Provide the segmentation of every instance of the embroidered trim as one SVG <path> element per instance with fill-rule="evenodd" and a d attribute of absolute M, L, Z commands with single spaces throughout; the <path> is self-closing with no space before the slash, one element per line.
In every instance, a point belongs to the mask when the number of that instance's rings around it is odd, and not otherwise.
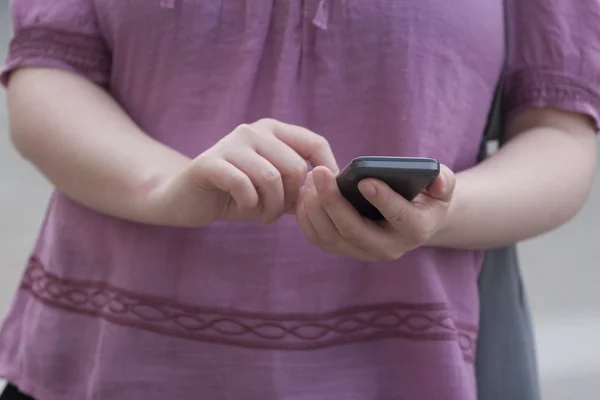
<path fill-rule="evenodd" d="M 473 362 L 477 327 L 456 324 L 448 306 L 443 303 L 393 303 L 356 306 L 323 313 L 308 314 L 298 313 L 273 313 L 251 312 L 220 308 L 201 307 L 183 304 L 167 299 L 130 292 L 102 282 L 73 280 L 59 277 L 45 270 L 38 259 L 32 257 L 20 288 L 28 291 L 38 300 L 50 306 L 102 318 L 113 323 L 147 330 L 162 334 L 188 339 L 250 348 L 292 350 L 320 349 L 338 345 L 389 338 L 402 338 L 421 341 L 457 341 L 465 361 Z"/>
<path fill-rule="evenodd" d="M 10 58 L 14 59 L 35 57 L 56 59 L 67 63 L 78 70 L 87 75 L 100 76 L 105 82 L 109 78 L 111 63 L 110 52 L 106 44 L 101 38 L 64 31 L 38 27 L 33 28 L 25 28 L 19 31 L 10 43 Z"/>
<path fill-rule="evenodd" d="M 589 84 L 578 77 L 574 77 L 548 70 L 534 70 L 524 69 L 515 72 L 509 76 L 505 87 L 504 106 L 508 114 L 518 111 L 527 106 L 561 106 L 560 102 L 571 101 L 576 101 L 586 103 L 592 106 L 595 110 L 600 111 L 600 93 L 591 88 Z"/>

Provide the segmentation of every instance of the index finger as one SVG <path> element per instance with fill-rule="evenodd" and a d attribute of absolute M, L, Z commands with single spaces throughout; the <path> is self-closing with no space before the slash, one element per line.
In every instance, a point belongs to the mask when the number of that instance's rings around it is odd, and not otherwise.
<path fill-rule="evenodd" d="M 273 121 L 272 132 L 277 138 L 289 146 L 312 165 L 313 168 L 317 166 L 323 166 L 328 168 L 335 174 L 339 173 L 339 168 L 332 150 L 327 140 L 322 136 L 302 127 L 285 123 L 278 121 Z"/>

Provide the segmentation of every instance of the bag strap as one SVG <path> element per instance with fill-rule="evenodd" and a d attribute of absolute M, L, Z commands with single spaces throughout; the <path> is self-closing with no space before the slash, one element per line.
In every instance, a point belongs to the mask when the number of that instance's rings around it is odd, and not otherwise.
<path fill-rule="evenodd" d="M 479 400 L 541 400 L 538 368 L 537 367 L 534 336 L 525 288 L 523 284 L 515 244 L 502 248 L 487 250 L 478 281 L 480 304 L 479 334 L 476 349 L 476 369 L 478 396 Z M 509 40 L 506 1 L 504 1 L 505 31 L 505 64 L 499 78 L 482 141 L 480 160 L 488 156 L 487 143 L 492 140 L 498 140 L 502 145 L 505 122 L 501 99 L 502 89 L 506 73 Z"/>
<path fill-rule="evenodd" d="M 502 97 L 504 86 L 504 81 L 507 69 L 509 44 L 508 24 L 506 0 L 503 0 L 504 38 L 504 57 L 503 66 L 499 76 L 492 103 L 488 115 L 479 154 L 479 162 L 488 156 L 487 146 L 490 141 L 499 140 L 501 143 L 505 125 L 504 114 L 502 104 Z"/>

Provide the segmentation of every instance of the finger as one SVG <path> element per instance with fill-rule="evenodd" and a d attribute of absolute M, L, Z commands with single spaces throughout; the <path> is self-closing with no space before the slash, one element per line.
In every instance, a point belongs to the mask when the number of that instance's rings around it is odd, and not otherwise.
<path fill-rule="evenodd" d="M 324 168 L 316 168 L 312 172 L 315 185 L 320 201 L 342 237 L 354 245 L 362 248 L 369 249 L 371 253 L 381 255 L 385 253 L 383 250 L 391 246 L 389 234 L 385 230 L 374 223 L 363 218 L 346 199 L 344 199 L 338 188 L 335 178 L 331 171 Z"/>
<path fill-rule="evenodd" d="M 241 215 L 244 215 L 257 207 L 259 203 L 259 196 L 249 177 L 239 169 L 230 163 L 220 158 L 211 158 L 202 163 L 205 164 L 197 170 L 202 171 L 204 176 L 199 179 L 206 179 L 212 187 L 230 194 L 234 201 Z"/>
<path fill-rule="evenodd" d="M 456 181 L 455 174 L 446 166 L 441 164 L 440 169 L 440 174 L 428 185 L 426 189 L 426 193 L 430 196 L 436 199 L 446 202 L 450 202 L 455 188 Z"/>
<path fill-rule="evenodd" d="M 299 224 L 301 228 L 311 243 L 328 252 L 348 257 L 362 261 L 373 262 L 378 261 L 378 258 L 364 249 L 355 246 L 342 238 L 324 209 L 320 204 L 315 189 L 310 182 L 306 187 L 301 190 L 299 209 L 297 216 Z M 306 181 L 312 180 L 310 173 Z"/>
<path fill-rule="evenodd" d="M 294 125 L 288 124 L 278 121 L 272 121 L 272 131 L 276 137 L 289 146 L 306 160 L 310 162 L 313 167 L 319 166 L 323 166 L 331 170 L 335 174 L 339 173 L 339 168 L 332 150 L 328 141 L 323 137 L 305 128 Z"/>
<path fill-rule="evenodd" d="M 249 177 L 255 187 L 257 187 L 261 205 L 263 210 L 262 215 L 263 223 L 271 223 L 278 219 L 284 211 L 284 193 L 282 179 L 280 172 L 267 160 L 253 151 L 244 151 L 228 157 L 227 160 Z"/>
<path fill-rule="evenodd" d="M 399 194 L 394 191 L 386 184 L 378 180 L 369 178 L 361 180 L 358 186 L 361 193 L 370 203 L 378 209 L 386 220 L 398 226 L 412 226 L 414 218 L 413 217 L 418 211 L 412 203 Z"/>
<path fill-rule="evenodd" d="M 258 142 L 255 148 L 256 152 L 265 158 L 275 166 L 281 174 L 283 182 L 285 209 L 290 210 L 296 203 L 299 191 L 306 176 L 308 168 L 306 161 L 290 147 L 273 136 L 267 136 L 269 139 Z"/>
<path fill-rule="evenodd" d="M 320 202 L 314 184 L 312 172 L 307 175 L 305 186 L 304 201 L 307 215 L 312 225 L 315 229 L 321 241 L 330 246 L 333 246 L 337 243 L 342 240 L 342 238 L 333 222 Z"/>
<path fill-rule="evenodd" d="M 303 194 L 303 190 L 301 190 L 296 207 L 296 218 L 299 225 L 301 229 L 307 238 L 312 244 L 317 245 L 320 241 L 320 239 L 308 216 L 308 212 L 307 212 Z"/>
<path fill-rule="evenodd" d="M 359 189 L 365 198 L 379 210 L 389 224 L 396 230 L 402 232 L 403 243 L 406 248 L 414 248 L 426 242 L 445 211 L 444 203 L 425 195 L 418 195 L 424 197 L 425 201 L 414 203 L 407 200 L 403 197 L 395 192 L 384 183 L 374 179 L 363 179 L 359 184 Z M 419 196 L 413 201 L 418 201 Z"/>

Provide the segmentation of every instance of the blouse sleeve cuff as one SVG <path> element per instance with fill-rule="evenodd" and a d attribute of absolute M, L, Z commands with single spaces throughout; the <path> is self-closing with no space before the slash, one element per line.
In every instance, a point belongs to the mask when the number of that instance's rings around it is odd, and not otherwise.
<path fill-rule="evenodd" d="M 558 72 L 550 70 L 530 69 L 523 69 L 509 74 L 505 83 L 504 98 L 504 109 L 508 118 L 528 108 L 555 108 L 563 111 L 580 113 L 588 115 L 594 120 L 597 132 L 600 128 L 600 86 L 589 80 L 562 72 Z"/>
<path fill-rule="evenodd" d="M 110 54 L 103 40 L 96 37 L 45 28 L 37 27 L 20 30 L 12 40 L 10 46 L 8 58 L 0 71 L 0 82 L 7 86 L 10 73 L 19 67 L 46 67 L 62 69 L 81 75 L 100 85 L 108 85 L 110 74 Z"/>

